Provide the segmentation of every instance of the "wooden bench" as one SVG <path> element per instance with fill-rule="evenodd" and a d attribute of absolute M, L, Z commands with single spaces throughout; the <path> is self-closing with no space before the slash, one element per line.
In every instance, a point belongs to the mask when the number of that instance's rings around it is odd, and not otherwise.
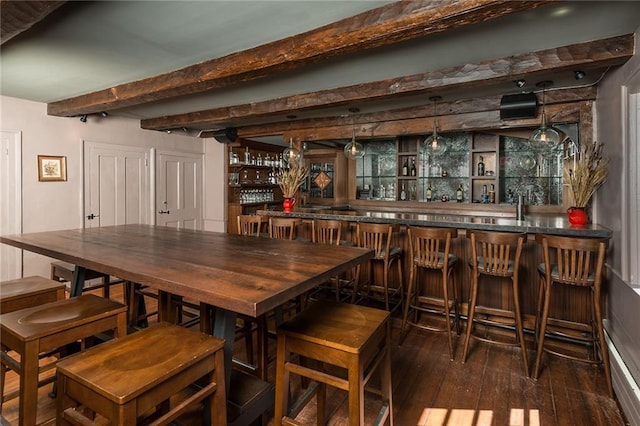
<path fill-rule="evenodd" d="M 165 425 L 175 420 L 189 407 L 198 401 L 206 401 L 202 424 L 226 425 L 226 398 L 224 374 L 224 341 L 206 334 L 192 331 L 169 323 L 161 323 L 120 339 L 114 340 L 61 361 L 57 370 L 59 395 L 57 403 L 57 424 L 85 425 L 94 423 L 77 408 L 82 406 L 91 413 L 96 413 L 108 419 L 111 425 L 135 425 L 153 410 L 151 425 Z M 205 377 L 198 390 L 170 410 L 169 401 L 171 397 Z"/>
<path fill-rule="evenodd" d="M 33 276 L 9 281 L 0 282 L 0 314 L 10 313 L 18 310 L 60 300 L 65 298 L 65 284 L 38 276 Z"/>
<path fill-rule="evenodd" d="M 39 354 L 55 351 L 64 346 L 113 329 L 115 338 L 126 334 L 126 306 L 116 302 L 93 295 L 85 295 L 74 298 L 61 300 L 0 315 L 0 340 L 2 349 L 0 367 L 4 371 L 8 368 L 12 369 L 20 375 L 19 404 L 19 425 L 32 426 L 36 421 L 38 387 L 54 380 L 39 381 L 39 373 L 55 367 L 55 362 L 39 367 Z M 19 360 L 10 356 L 8 351 L 15 351 L 19 356 Z"/>

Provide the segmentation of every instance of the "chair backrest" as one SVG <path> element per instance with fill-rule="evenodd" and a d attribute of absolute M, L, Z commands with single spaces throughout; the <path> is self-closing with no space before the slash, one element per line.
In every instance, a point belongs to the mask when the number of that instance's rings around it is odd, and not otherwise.
<path fill-rule="evenodd" d="M 238 215 L 237 220 L 238 234 L 245 236 L 252 236 L 259 237 L 263 220 L 262 216 L 256 215 Z"/>
<path fill-rule="evenodd" d="M 581 286 L 588 286 L 595 285 L 599 289 L 603 273 L 607 243 L 607 239 L 599 238 L 588 238 L 566 237 L 547 235 L 542 235 L 539 239 L 542 243 L 545 268 L 548 282 L 553 281 L 565 284 Z M 554 251 L 556 258 L 551 258 Z"/>
<path fill-rule="evenodd" d="M 469 231 L 470 235 L 472 252 L 472 260 L 474 268 L 480 273 L 497 276 L 509 277 L 518 275 L 518 267 L 523 246 L 526 237 L 526 233 L 511 233 L 487 231 Z"/>
<path fill-rule="evenodd" d="M 269 218 L 269 237 L 277 239 L 286 239 L 291 240 L 295 239 L 296 227 L 301 223 L 301 219 L 288 218 L 274 217 Z"/>
<path fill-rule="evenodd" d="M 398 225 L 370 223 L 363 223 L 357 222 L 357 246 L 372 249 L 375 251 L 375 258 L 388 258 L 390 253 L 390 246 L 393 232 L 398 229 Z"/>
<path fill-rule="evenodd" d="M 453 228 L 439 228 L 409 227 L 407 232 L 409 237 L 410 258 L 416 266 L 433 269 L 447 269 L 449 265 L 449 257 L 451 245 L 451 240 L 457 237 L 457 229 Z"/>
<path fill-rule="evenodd" d="M 342 222 L 337 220 L 319 220 L 317 219 L 312 222 L 312 242 L 320 244 L 340 245 L 342 230 Z"/>

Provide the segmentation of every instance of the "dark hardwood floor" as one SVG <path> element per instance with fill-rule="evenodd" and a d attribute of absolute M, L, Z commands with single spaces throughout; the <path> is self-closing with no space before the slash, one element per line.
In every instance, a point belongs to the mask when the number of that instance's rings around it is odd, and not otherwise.
<path fill-rule="evenodd" d="M 462 335 L 455 338 L 456 359 L 449 361 L 446 335 L 412 329 L 402 344 L 398 345 L 399 321 L 394 321 L 392 356 L 394 421 L 397 426 L 416 425 L 460 426 L 483 425 L 606 426 L 627 425 L 615 399 L 608 398 L 603 368 L 547 355 L 543 359 L 544 367 L 537 381 L 523 375 L 521 356 L 518 349 L 495 346 L 472 340 L 466 364 L 461 363 L 463 340 Z M 330 414 L 330 425 L 348 425 L 346 392 L 330 389 L 327 403 Z M 51 384 L 39 391 L 38 423 L 55 424 L 51 420 L 55 415 L 55 402 L 47 395 Z M 366 424 L 373 424 L 381 404 L 374 394 L 366 394 Z M 17 424 L 17 399 L 3 404 L 2 415 L 11 424 Z M 315 424 L 315 406 L 311 403 L 295 419 L 302 424 Z M 195 425 L 200 423 L 196 411 L 184 416 L 180 424 Z M 15 375 L 10 372 L 7 378 L 7 392 L 18 387 Z M 528 355 L 531 367 L 535 359 L 535 352 L 530 349 Z M 294 393 L 298 391 L 299 380 L 293 379 Z"/>

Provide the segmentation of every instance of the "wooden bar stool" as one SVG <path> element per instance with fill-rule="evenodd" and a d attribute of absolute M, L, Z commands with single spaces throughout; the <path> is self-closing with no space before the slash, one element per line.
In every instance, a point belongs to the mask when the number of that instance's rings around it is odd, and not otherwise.
<path fill-rule="evenodd" d="M 381 424 L 387 421 L 393 426 L 392 386 L 391 379 L 389 312 L 368 307 L 331 301 L 320 301 L 313 304 L 299 315 L 281 325 L 278 329 L 278 344 L 276 366 L 276 396 L 274 422 L 276 426 L 292 421 L 289 416 L 294 417 L 313 394 L 317 393 L 317 425 L 325 425 L 325 398 L 326 384 L 348 392 L 349 418 L 349 425 L 365 425 L 364 413 L 365 387 L 376 369 L 380 372 L 382 405 L 378 418 Z M 289 377 L 291 373 L 320 382 L 314 392 L 307 392 L 289 413 L 288 408 Z M 292 360 L 293 353 L 305 360 L 313 360 L 346 369 L 347 377 L 338 376 L 326 371 L 322 371 L 308 367 L 306 362 L 298 364 Z"/>
<path fill-rule="evenodd" d="M 0 285 L 0 314 L 4 314 L 39 305 L 64 299 L 66 286 L 62 283 L 38 276 L 32 276 L 14 280 L 1 282 Z"/>
<path fill-rule="evenodd" d="M 357 296 L 357 289 L 363 286 L 363 281 L 367 287 L 367 296 L 370 296 L 371 291 L 383 294 L 384 305 L 386 310 L 393 311 L 399 307 L 402 309 L 404 302 L 404 289 L 402 267 L 402 256 L 403 252 L 401 247 L 392 247 L 391 244 L 393 233 L 399 230 L 398 225 L 370 223 L 362 223 L 358 222 L 356 231 L 357 235 L 357 246 L 372 249 L 376 252 L 373 259 L 367 263 L 368 270 L 367 279 L 362 281 L 362 269 L 359 264 L 358 283 L 352 297 L 354 303 Z M 390 287 L 389 282 L 389 271 L 394 261 L 397 267 L 398 281 L 396 287 Z M 383 283 L 375 283 L 373 279 L 374 275 L 373 266 L 376 263 L 381 263 L 383 270 Z M 397 304 L 390 310 L 390 299 L 394 297 L 398 300 Z"/>
<path fill-rule="evenodd" d="M 263 221 L 264 223 L 262 216 L 256 215 L 250 215 L 247 214 L 243 215 L 237 215 L 237 226 L 239 235 L 260 237 Z"/>
<path fill-rule="evenodd" d="M 336 220 L 326 220 L 314 219 L 312 223 L 312 242 L 316 244 L 333 245 L 338 245 L 345 244 L 354 245 L 341 239 L 342 235 L 343 222 Z M 321 291 L 325 289 L 330 288 L 335 294 L 336 301 L 343 301 L 351 298 L 354 290 L 353 286 L 355 282 L 355 271 L 348 276 L 349 272 L 342 275 L 331 278 L 327 283 L 319 286 L 318 290 Z M 346 294 L 347 290 L 349 294 Z"/>
<path fill-rule="evenodd" d="M 113 329 L 115 338 L 126 334 L 126 306 L 111 300 L 92 295 L 85 295 L 53 302 L 0 315 L 0 340 L 2 348 L 0 365 L 2 369 L 11 368 L 20 375 L 19 404 L 19 425 L 33 426 L 36 421 L 38 387 L 53 381 L 53 378 L 39 382 L 39 373 L 55 367 L 55 362 L 39 367 L 39 354 L 51 352 L 66 345 Z M 19 356 L 19 361 L 9 355 L 8 351 L 15 351 Z"/>
<path fill-rule="evenodd" d="M 192 331 L 173 324 L 161 323 L 122 338 L 114 340 L 66 359 L 58 363 L 58 387 L 57 416 L 58 424 L 88 425 L 94 423 L 76 408 L 81 406 L 106 418 L 113 425 L 136 425 L 153 410 L 152 425 L 163 425 L 171 423 L 196 402 L 205 401 L 202 424 L 226 425 L 226 398 L 224 372 L 224 341 L 206 334 Z M 170 398 L 197 382 L 199 386 L 197 391 L 171 409 L 169 402 Z"/>
<path fill-rule="evenodd" d="M 409 227 L 408 232 L 410 252 L 410 258 L 412 262 L 407 293 L 407 300 L 405 304 L 402 324 L 401 341 L 403 340 L 408 325 L 431 331 L 446 332 L 448 336 L 450 359 L 454 359 L 452 331 L 452 324 L 455 324 L 457 334 L 460 334 L 457 291 L 452 272 L 458 262 L 458 258 L 450 252 L 451 248 L 451 240 L 457 238 L 457 230 L 448 228 L 435 228 Z M 442 281 L 441 287 L 442 297 L 426 295 L 424 289 L 426 283 L 418 283 L 417 279 L 420 269 L 439 271 Z M 419 322 L 422 313 L 434 314 L 444 317 L 445 327 Z M 413 319 L 409 314 L 413 312 Z M 450 316 L 453 310 L 453 318 Z"/>
<path fill-rule="evenodd" d="M 606 239 L 539 235 L 537 240 L 542 243 L 544 263 L 537 266 L 542 280 L 538 300 L 538 314 L 536 322 L 537 353 L 533 378 L 538 379 L 543 352 L 574 360 L 595 364 L 603 364 L 609 395 L 613 398 L 613 391 L 608 352 L 602 321 L 601 302 L 601 287 L 605 271 Z M 580 296 L 579 292 L 588 297 L 592 317 L 580 324 L 573 322 L 564 321 L 560 318 L 554 319 L 549 316 L 551 301 L 555 298 L 560 299 L 561 286 L 567 290 L 563 296 L 568 297 L 568 304 Z M 559 337 L 565 342 L 570 341 L 591 346 L 593 350 L 589 358 L 569 354 L 566 350 L 557 349 L 545 344 L 547 337 Z"/>
<path fill-rule="evenodd" d="M 485 342 L 508 346 L 517 346 L 521 347 L 524 371 L 528 377 L 529 372 L 519 299 L 519 263 L 526 234 L 482 231 L 469 231 L 471 242 L 472 257 L 469 263 L 471 268 L 472 282 L 466 333 L 463 355 L 463 364 L 468 354 L 469 342 L 471 337 Z M 513 310 L 477 305 L 480 275 L 486 276 L 483 284 L 489 285 L 496 278 L 506 278 L 511 280 L 511 286 L 513 305 Z M 489 337 L 471 333 L 474 323 L 499 327 L 515 326 L 516 330 L 515 342 L 496 340 Z M 484 317 L 476 317 L 477 313 L 482 314 Z M 509 323 L 501 318 L 506 318 Z"/>

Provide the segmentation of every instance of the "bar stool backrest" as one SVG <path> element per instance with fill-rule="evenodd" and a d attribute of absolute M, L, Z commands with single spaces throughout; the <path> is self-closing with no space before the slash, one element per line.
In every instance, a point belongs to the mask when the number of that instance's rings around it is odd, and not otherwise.
<path fill-rule="evenodd" d="M 342 222 L 335 220 L 317 220 L 317 219 L 312 222 L 312 242 L 320 244 L 336 245 L 340 245 L 342 229 Z"/>
<path fill-rule="evenodd" d="M 457 237 L 457 229 L 437 228 L 409 227 L 408 229 L 410 253 L 410 257 L 416 266 L 433 269 L 448 269 L 451 240 Z"/>
<path fill-rule="evenodd" d="M 262 216 L 256 215 L 238 215 L 237 220 L 238 234 L 245 236 L 252 236 L 259 237 L 261 228 L 263 221 Z"/>
<path fill-rule="evenodd" d="M 370 223 L 357 223 L 357 246 L 372 249 L 375 251 L 375 258 L 388 260 L 390 253 L 390 248 L 393 232 L 398 229 L 398 225 Z"/>
<path fill-rule="evenodd" d="M 517 277 L 520 258 L 524 241 L 526 237 L 526 233 L 513 233 L 478 231 L 470 231 L 472 255 L 471 261 L 475 270 L 482 274 L 505 277 Z M 515 247 L 515 255 L 511 255 Z"/>
<path fill-rule="evenodd" d="M 296 227 L 301 223 L 300 219 L 289 218 L 271 217 L 269 220 L 269 238 L 294 240 L 295 238 Z"/>
<path fill-rule="evenodd" d="M 603 271 L 606 252 L 607 240 L 598 238 L 581 238 L 544 235 L 540 237 L 542 241 L 545 271 L 552 271 L 546 274 L 549 279 L 559 283 L 580 286 L 590 286 L 595 285 L 599 290 Z M 551 258 L 554 251 L 556 258 Z"/>

